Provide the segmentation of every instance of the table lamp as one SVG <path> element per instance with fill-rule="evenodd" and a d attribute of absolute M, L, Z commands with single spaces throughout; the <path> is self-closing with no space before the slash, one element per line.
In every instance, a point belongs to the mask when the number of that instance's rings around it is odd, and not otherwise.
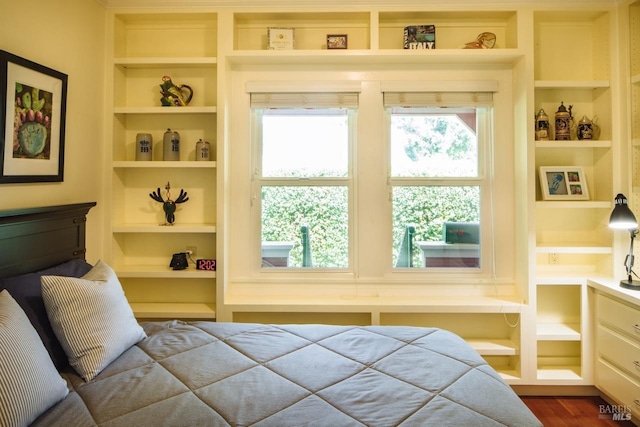
<path fill-rule="evenodd" d="M 635 237 L 638 233 L 638 224 L 634 215 L 628 206 L 627 199 L 623 194 L 618 194 L 615 198 L 615 205 L 610 217 L 609 223 L 609 227 L 615 229 L 625 229 L 630 231 L 630 240 L 629 253 L 626 255 L 624 264 L 626 269 L 627 279 L 620 282 L 620 286 L 627 289 L 640 290 L 640 281 L 634 281 L 632 276 L 636 274 L 632 270 L 634 263 L 633 245 Z"/>

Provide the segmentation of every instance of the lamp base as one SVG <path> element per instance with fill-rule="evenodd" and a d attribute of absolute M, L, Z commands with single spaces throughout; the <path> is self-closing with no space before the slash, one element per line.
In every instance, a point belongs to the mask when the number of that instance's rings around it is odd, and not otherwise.
<path fill-rule="evenodd" d="M 624 280 L 620 282 L 620 286 L 623 288 L 632 290 L 636 290 L 640 291 L 640 281 L 626 280 Z"/>

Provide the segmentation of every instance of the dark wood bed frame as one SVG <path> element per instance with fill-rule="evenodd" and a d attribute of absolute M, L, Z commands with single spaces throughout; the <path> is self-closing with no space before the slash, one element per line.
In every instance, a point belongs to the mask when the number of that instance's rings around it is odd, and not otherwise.
<path fill-rule="evenodd" d="M 50 267 L 72 259 L 85 259 L 86 248 L 85 244 L 86 222 L 86 214 L 97 202 L 84 203 L 0 211 L 0 278 L 4 278 L 36 271 Z"/>

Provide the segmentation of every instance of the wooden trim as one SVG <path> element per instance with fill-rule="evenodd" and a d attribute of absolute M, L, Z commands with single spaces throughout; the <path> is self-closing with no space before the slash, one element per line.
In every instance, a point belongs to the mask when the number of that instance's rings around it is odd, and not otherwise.
<path fill-rule="evenodd" d="M 86 215 L 96 202 L 0 211 L 0 278 L 4 278 L 36 271 L 53 266 L 72 259 L 85 259 Z"/>

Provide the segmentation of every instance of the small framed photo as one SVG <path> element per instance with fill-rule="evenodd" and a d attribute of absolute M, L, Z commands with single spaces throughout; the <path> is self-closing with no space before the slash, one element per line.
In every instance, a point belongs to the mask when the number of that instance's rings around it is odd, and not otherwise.
<path fill-rule="evenodd" d="M 539 169 L 540 184 L 544 200 L 589 200 L 589 196 L 586 177 L 583 167 L 579 166 L 541 167 Z"/>
<path fill-rule="evenodd" d="M 295 32 L 294 28 L 289 28 L 269 27 L 267 35 L 267 50 L 291 50 L 295 48 Z"/>
<path fill-rule="evenodd" d="M 347 34 L 327 34 L 327 49 L 347 49 Z"/>

